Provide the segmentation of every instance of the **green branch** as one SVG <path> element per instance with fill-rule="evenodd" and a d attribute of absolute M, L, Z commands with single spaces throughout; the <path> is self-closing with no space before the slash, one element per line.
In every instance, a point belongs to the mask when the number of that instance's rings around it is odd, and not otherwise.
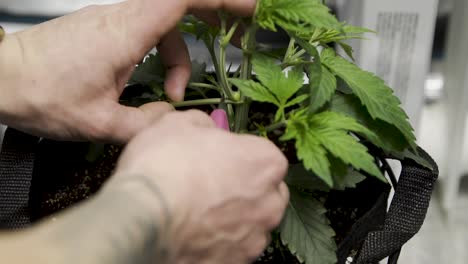
<path fill-rule="evenodd" d="M 194 82 L 188 84 L 189 89 L 190 88 L 202 88 L 215 90 L 220 91 L 220 88 L 214 85 L 203 83 L 192 83 Z"/>
<path fill-rule="evenodd" d="M 233 92 L 231 86 L 228 81 L 228 78 L 225 66 L 226 64 L 226 49 L 233 35 L 239 24 L 239 20 L 238 19 L 227 33 L 227 18 L 224 13 L 220 13 L 219 16 L 221 23 L 220 33 L 219 52 L 219 63 L 218 61 L 219 69 L 219 73 L 218 77 L 221 79 L 219 81 L 228 99 L 233 99 Z"/>
<path fill-rule="evenodd" d="M 171 104 L 176 108 L 185 107 L 198 106 L 207 105 L 224 103 L 227 104 L 241 104 L 244 102 L 240 101 L 238 102 L 230 100 L 226 100 L 222 98 L 213 98 L 209 99 L 205 99 L 195 100 L 180 102 L 175 102 Z"/>
<path fill-rule="evenodd" d="M 241 71 L 240 78 L 246 80 L 251 79 L 252 75 L 252 62 L 251 64 L 252 56 L 252 51 L 255 47 L 255 38 L 257 29 L 256 25 L 253 23 L 249 25 L 249 26 L 245 34 L 242 39 L 243 59 L 242 58 Z M 236 106 L 235 112 L 235 116 L 234 131 L 238 133 L 247 129 L 248 121 L 248 116 L 250 105 L 249 101 L 241 92 L 241 101 L 244 101 L 244 104 Z"/>
<path fill-rule="evenodd" d="M 248 132 L 251 134 L 259 135 L 265 132 L 268 133 L 268 132 L 272 132 L 279 129 L 284 128 L 287 126 L 287 122 L 286 121 L 283 121 L 276 123 L 260 129 L 254 131 Z"/>

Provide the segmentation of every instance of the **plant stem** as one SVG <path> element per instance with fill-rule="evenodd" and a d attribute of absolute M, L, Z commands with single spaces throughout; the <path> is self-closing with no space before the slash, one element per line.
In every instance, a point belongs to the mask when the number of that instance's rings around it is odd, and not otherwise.
<path fill-rule="evenodd" d="M 226 49 L 237 27 L 239 22 L 236 22 L 227 34 L 227 19 L 225 15 L 221 13 L 219 16 L 221 23 L 220 33 L 219 48 L 219 63 L 218 61 L 219 69 L 219 76 L 218 74 L 219 81 L 228 99 L 233 99 L 233 92 L 229 83 L 227 74 L 225 66 L 226 64 Z"/>
<path fill-rule="evenodd" d="M 228 98 L 233 99 L 233 93 L 227 79 L 228 79 L 225 66 L 226 64 L 226 47 L 220 44 L 219 57 L 220 72 L 219 74 L 221 79 L 219 81 Z"/>
<path fill-rule="evenodd" d="M 288 47 L 284 56 L 283 61 L 284 62 L 288 62 L 290 57 L 291 56 L 292 56 L 294 52 L 294 48 L 295 42 L 294 38 L 291 37 L 289 42 Z"/>
<path fill-rule="evenodd" d="M 199 93 L 202 97 L 206 99 L 211 99 L 207 96 L 206 96 L 205 92 L 202 89 L 194 87 L 191 87 L 191 88 Z M 214 110 L 218 107 L 217 106 L 213 105 L 210 105 L 213 110 Z"/>
<path fill-rule="evenodd" d="M 240 104 L 243 102 L 241 101 L 238 102 L 230 100 L 226 100 L 222 98 L 211 98 L 209 99 L 203 99 L 188 101 L 180 102 L 176 103 L 172 103 L 172 104 L 175 108 L 186 107 L 196 106 L 207 105 L 224 103 L 229 104 Z"/>
<path fill-rule="evenodd" d="M 220 79 L 221 80 L 220 74 L 221 70 L 218 61 L 218 59 L 214 50 L 214 40 L 208 48 L 208 50 L 210 54 L 215 70 L 216 76 L 219 82 Z"/>
<path fill-rule="evenodd" d="M 268 126 L 261 130 L 258 130 L 250 132 L 250 134 L 253 134 L 258 135 L 262 132 L 271 132 L 276 130 L 282 128 L 286 127 L 287 125 L 286 121 L 282 121 Z"/>
<path fill-rule="evenodd" d="M 203 88 L 215 90 L 219 91 L 220 89 L 214 85 L 203 83 L 190 83 L 189 82 L 188 87 L 193 88 Z"/>
<path fill-rule="evenodd" d="M 254 23 L 249 26 L 247 31 L 242 39 L 243 57 L 241 67 L 241 71 L 240 78 L 246 80 L 251 79 L 252 71 L 251 58 L 252 60 L 252 51 L 255 47 L 256 42 L 255 41 L 256 31 L 257 29 Z M 247 129 L 248 121 L 248 115 L 250 106 L 250 102 L 245 96 L 241 94 L 241 101 L 244 101 L 244 103 L 236 106 L 235 112 L 236 114 L 235 118 L 234 131 L 238 133 Z"/>

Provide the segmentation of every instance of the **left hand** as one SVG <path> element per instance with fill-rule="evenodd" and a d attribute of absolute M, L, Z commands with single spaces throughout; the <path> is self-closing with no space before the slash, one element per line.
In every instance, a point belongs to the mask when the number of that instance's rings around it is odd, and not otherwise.
<path fill-rule="evenodd" d="M 117 4 L 88 7 L 70 15 L 59 18 L 6 37 L 0 46 L 0 122 L 27 132 L 40 136 L 63 140 L 78 140 L 109 141 L 117 143 L 125 143 L 137 133 L 151 124 L 162 115 L 173 109 L 168 103 L 152 103 L 139 108 L 126 107 L 119 104 L 118 100 L 135 66 L 147 53 L 152 47 L 157 46 L 162 58 L 168 69 L 165 85 L 166 92 L 172 100 L 178 101 L 183 99 L 184 91 L 191 72 L 191 67 L 187 49 L 181 36 L 175 28 L 177 22 L 188 12 L 208 14 L 217 9 L 223 9 L 241 15 L 252 15 L 255 8 L 255 0 L 129 0 Z"/>

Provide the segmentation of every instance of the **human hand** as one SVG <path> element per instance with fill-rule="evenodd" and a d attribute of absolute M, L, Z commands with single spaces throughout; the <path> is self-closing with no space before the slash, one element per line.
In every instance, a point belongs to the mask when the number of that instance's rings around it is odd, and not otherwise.
<path fill-rule="evenodd" d="M 205 19 L 214 21 L 209 12 L 220 8 L 241 15 L 251 15 L 255 8 L 255 0 L 187 0 L 175 1 L 153 0 L 129 0 L 119 4 L 89 7 L 70 15 L 59 18 L 6 37 L 0 48 L 0 89 L 2 93 L 0 100 L 0 122 L 27 132 L 40 136 L 63 140 L 78 140 L 109 141 L 117 143 L 124 143 L 172 108 L 166 103 L 152 103 L 137 109 L 118 105 L 118 100 L 136 64 L 156 45 L 168 69 L 165 84 L 166 91 L 170 98 L 177 101 L 183 98 L 184 90 L 190 75 L 191 68 L 187 49 L 180 35 L 175 28 L 177 22 L 188 12 L 196 13 Z"/>
<path fill-rule="evenodd" d="M 243 264 L 253 260 L 260 254 L 267 244 L 270 231 L 280 223 L 289 198 L 289 192 L 283 181 L 288 165 L 287 160 L 275 146 L 267 140 L 251 136 L 233 134 L 214 127 L 213 121 L 205 114 L 195 111 L 182 113 L 174 112 L 166 115 L 157 123 L 134 138 L 129 144 L 122 155 L 117 167 L 115 175 L 103 191 L 118 187 L 126 181 L 144 180 L 146 186 L 150 186 L 165 204 L 169 215 L 162 218 L 170 222 L 161 227 L 169 239 L 158 245 L 169 250 L 170 260 L 166 263 L 223 263 Z M 154 204 L 161 204 L 148 199 L 140 199 L 150 207 Z"/>

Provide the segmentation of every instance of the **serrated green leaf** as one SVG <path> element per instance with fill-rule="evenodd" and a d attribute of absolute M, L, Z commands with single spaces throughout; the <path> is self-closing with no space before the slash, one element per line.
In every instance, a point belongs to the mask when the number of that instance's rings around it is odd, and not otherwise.
<path fill-rule="evenodd" d="M 336 56 L 332 50 L 328 49 L 322 53 L 322 63 L 347 83 L 360 100 L 366 107 L 373 119 L 379 119 L 394 125 L 402 132 L 411 147 L 416 147 L 413 129 L 408 121 L 408 117 L 400 106 L 401 104 L 400 100 L 393 94 L 393 90 L 384 83 L 385 82 L 373 74 L 360 69 L 359 67 L 338 56 Z"/>
<path fill-rule="evenodd" d="M 138 84 L 145 85 L 150 85 L 153 83 L 164 83 L 165 74 L 166 70 L 159 55 L 150 54 L 143 62 L 137 66 L 132 75 L 128 83 L 130 85 Z"/>
<path fill-rule="evenodd" d="M 372 118 L 356 96 L 349 94 L 350 95 L 342 94 L 335 94 L 330 104 L 330 110 L 336 112 L 344 114 L 353 118 L 373 132 L 373 134 L 367 134 L 361 133 L 361 135 L 377 146 L 388 152 L 393 151 L 399 152 L 402 151 L 410 146 L 404 136 L 395 126 L 381 120 Z"/>
<path fill-rule="evenodd" d="M 413 161 L 425 168 L 432 170 L 430 171 L 434 170 L 433 166 L 426 160 L 420 156 L 421 155 L 415 153 L 408 149 L 405 150 L 400 152 L 394 151 L 386 153 L 389 157 L 399 159 L 397 160 L 403 161 L 404 159 L 408 159 Z"/>
<path fill-rule="evenodd" d="M 335 190 L 344 190 L 348 188 L 356 188 L 357 184 L 365 180 L 366 178 L 364 175 L 357 171 L 352 169 L 348 169 L 346 174 L 337 175 L 334 179 L 335 184 L 334 187 Z"/>
<path fill-rule="evenodd" d="M 290 29 L 296 31 L 305 31 L 304 28 L 311 28 L 309 26 L 331 28 L 340 28 L 342 25 L 337 20 L 335 16 L 331 14 L 329 8 L 321 2 L 313 0 L 261 0 L 256 12 L 255 19 L 259 26 L 272 31 L 276 31 L 276 24 L 286 29 Z"/>
<path fill-rule="evenodd" d="M 309 133 L 310 129 L 308 122 L 307 117 L 303 112 L 299 112 L 296 116 L 291 116 L 284 134 L 281 138 L 282 141 L 295 139 L 295 144 L 297 151 L 297 157 L 302 161 L 305 168 L 313 172 L 331 187 L 333 183 L 330 168 L 330 164 L 327 158 L 327 152 L 322 146 L 314 133 Z"/>
<path fill-rule="evenodd" d="M 367 33 L 372 33 L 376 34 L 377 32 L 373 30 L 367 28 L 350 25 L 344 25 L 342 28 L 343 32 L 348 35 L 357 35 Z"/>
<path fill-rule="evenodd" d="M 355 61 L 355 59 L 353 55 L 354 51 L 352 47 L 348 44 L 341 41 L 337 42 L 337 43 L 344 51 L 348 57 L 354 61 Z"/>
<path fill-rule="evenodd" d="M 295 164 L 289 166 L 287 177 L 286 175 L 285 182 L 290 186 L 295 187 L 299 189 L 311 190 L 312 191 L 329 191 L 330 189 L 328 185 L 321 179 L 316 175 L 309 170 L 305 168 L 303 164 Z"/>
<path fill-rule="evenodd" d="M 295 42 L 309 54 L 314 60 L 319 61 L 320 61 L 320 58 L 319 53 L 316 47 L 308 42 L 299 37 L 293 32 L 288 32 L 289 35 L 293 38 L 294 38 Z"/>
<path fill-rule="evenodd" d="M 281 0 L 277 6 L 275 6 L 275 13 L 283 18 L 293 22 L 301 22 L 306 23 L 312 25 L 316 27 L 331 28 L 339 28 L 340 26 L 335 16 L 331 15 L 328 7 L 320 3 L 315 2 L 308 0 Z"/>
<path fill-rule="evenodd" d="M 260 102 L 265 102 L 272 103 L 276 105 L 280 105 L 278 101 L 275 97 L 267 88 L 256 82 L 252 80 L 234 79 L 229 79 L 230 82 L 234 85 L 246 96 L 252 99 L 253 100 Z"/>
<path fill-rule="evenodd" d="M 305 168 L 303 164 L 294 164 L 289 167 L 285 182 L 290 186 L 300 189 L 312 191 L 320 191 L 329 192 L 330 188 L 327 184 L 313 173 Z M 365 180 L 365 176 L 349 167 L 342 161 L 329 155 L 329 160 L 331 164 L 332 176 L 334 184 L 333 187 L 334 190 L 344 190 L 348 188 L 355 188 L 357 184 Z"/>
<path fill-rule="evenodd" d="M 300 95 L 287 102 L 285 106 L 284 106 L 285 108 L 293 106 L 297 104 L 299 104 L 308 99 L 309 97 L 309 95 L 305 94 L 301 95 Z"/>
<path fill-rule="evenodd" d="M 325 67 L 321 66 L 321 78 L 320 83 L 317 89 L 311 91 L 311 98 L 310 111 L 314 112 L 320 108 L 332 98 L 335 93 L 337 86 L 337 82 L 335 76 Z M 312 76 L 315 74 L 311 71 L 310 75 Z"/>
<path fill-rule="evenodd" d="M 328 186 L 333 186 L 333 181 L 330 168 L 330 164 L 327 158 L 327 153 L 326 149 L 322 146 L 321 142 L 315 133 L 307 133 L 301 137 L 296 139 L 297 156 L 303 163 L 306 168 L 312 171 L 317 174 L 320 178 L 326 182 Z"/>
<path fill-rule="evenodd" d="M 375 163 L 374 159 L 367 151 L 366 147 L 358 142 L 358 140 L 345 132 L 341 131 L 325 130 L 316 131 L 321 144 L 331 153 L 336 157 L 340 158 L 341 160 L 359 170 L 363 170 L 376 177 L 384 181 L 386 181 Z"/>
<path fill-rule="evenodd" d="M 325 181 L 329 186 L 333 186 L 332 173 L 330 167 L 330 162 L 327 155 L 329 153 L 343 161 L 347 164 L 351 165 L 358 170 L 362 170 L 384 181 L 386 181 L 376 164 L 373 157 L 367 152 L 367 148 L 363 145 L 354 137 L 349 134 L 350 131 L 354 132 L 358 132 L 371 135 L 373 133 L 353 119 L 344 115 L 332 112 L 323 112 L 318 114 L 308 116 L 304 114 L 295 117 L 291 117 L 285 133 L 281 139 L 286 140 L 294 138 L 296 141 L 297 156 L 303 163 L 306 168 L 312 171 L 319 177 Z"/>
<path fill-rule="evenodd" d="M 316 200 L 304 194 L 293 188 L 290 189 L 291 196 L 289 204 L 286 210 L 285 216 L 280 227 L 280 236 L 283 244 L 287 246 L 291 252 L 302 262 L 309 264 L 319 263 L 322 264 L 332 264 L 337 262 L 336 251 L 337 248 L 333 238 L 336 234 L 329 225 L 329 221 L 325 215 L 326 210 L 322 204 Z"/>
<path fill-rule="evenodd" d="M 313 57 L 313 63 L 307 66 L 307 70 L 309 78 L 309 84 L 311 97 L 309 107 L 310 112 L 315 112 L 327 102 L 330 100 L 336 89 L 336 79 L 334 75 L 329 72 L 326 68 L 322 66 L 319 54 L 316 47 L 292 34 L 295 40 L 309 55 Z"/>
<path fill-rule="evenodd" d="M 304 80 L 303 73 L 296 69 L 289 71 L 287 76 L 282 70 L 280 66 L 276 64 L 275 60 L 264 55 L 256 54 L 252 60 L 253 69 L 261 83 L 273 94 L 277 97 L 279 102 L 281 106 L 284 106 L 289 99 L 303 86 Z"/>
<path fill-rule="evenodd" d="M 341 114 L 330 112 L 322 112 L 322 113 L 312 116 L 309 122 L 311 129 L 315 129 L 315 132 L 321 143 L 331 154 L 357 169 L 365 171 L 371 175 L 385 181 L 385 178 L 375 163 L 374 158 L 367 152 L 367 148 L 363 145 L 359 143 L 357 139 L 348 134 L 347 131 L 359 132 L 370 135 L 373 133 L 353 119 Z"/>
<path fill-rule="evenodd" d="M 366 177 L 352 168 L 347 165 L 341 160 L 329 154 L 329 160 L 331 164 L 333 180 L 334 181 L 333 190 L 344 190 L 347 188 L 355 188 L 357 184 L 364 180 Z"/>

